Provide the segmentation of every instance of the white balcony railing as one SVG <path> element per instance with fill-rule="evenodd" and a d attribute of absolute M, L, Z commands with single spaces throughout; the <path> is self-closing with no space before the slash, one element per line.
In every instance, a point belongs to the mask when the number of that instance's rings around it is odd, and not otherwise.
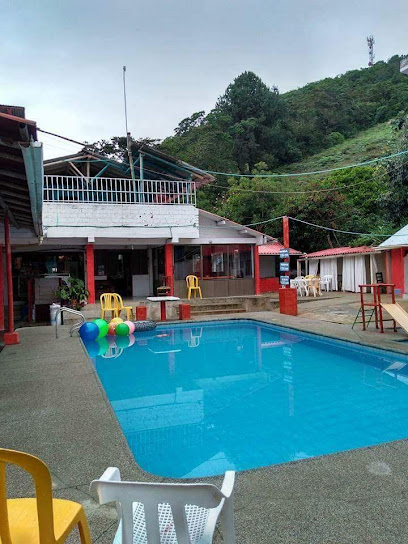
<path fill-rule="evenodd" d="M 195 182 L 183 180 L 172 181 L 164 180 L 136 180 L 121 178 L 90 178 L 70 176 L 44 175 L 43 198 L 44 202 L 87 203 L 114 204 L 145 204 L 196 205 L 196 189 Z"/>

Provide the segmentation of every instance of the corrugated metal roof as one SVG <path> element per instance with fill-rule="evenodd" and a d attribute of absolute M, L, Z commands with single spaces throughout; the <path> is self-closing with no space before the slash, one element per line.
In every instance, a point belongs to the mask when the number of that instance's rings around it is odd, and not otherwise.
<path fill-rule="evenodd" d="M 376 249 L 371 247 L 365 246 L 360 246 L 358 247 L 348 247 L 330 248 L 316 252 L 310 253 L 305 256 L 309 259 L 312 258 L 317 258 L 335 256 L 347 255 L 351 254 L 372 253 L 376 252 Z"/>
<path fill-rule="evenodd" d="M 30 139 L 36 140 L 36 123 L 27 119 L 4 113 L 0 113 L 0 219 L 4 218 L 4 209 L 8 210 L 11 223 L 18 228 L 23 227 L 35 230 L 36 234 L 41 234 L 41 218 L 36 216 L 37 208 L 33 203 L 33 198 L 41 198 L 42 180 L 39 176 L 33 176 L 28 180 L 21 147 L 31 147 Z M 37 166 L 38 161 L 34 161 L 33 167 Z M 40 157 L 41 167 L 42 169 L 42 157 Z"/>
<path fill-rule="evenodd" d="M 285 249 L 284 245 L 277 241 L 267 244 L 266 244 L 259 246 L 259 255 L 279 255 L 280 248 L 281 249 Z M 290 248 L 289 249 L 289 254 L 292 255 L 303 255 L 303 253 L 297 250 Z"/>
<path fill-rule="evenodd" d="M 379 245 L 379 248 L 384 248 L 403 247 L 408 246 L 408 225 L 406 225 L 398 231 Z"/>

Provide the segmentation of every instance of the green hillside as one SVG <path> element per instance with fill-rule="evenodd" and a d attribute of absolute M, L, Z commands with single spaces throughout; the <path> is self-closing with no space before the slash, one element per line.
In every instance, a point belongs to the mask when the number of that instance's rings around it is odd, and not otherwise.
<path fill-rule="evenodd" d="M 300 172 L 315 171 L 349 165 L 364 162 L 378 157 L 387 155 L 396 151 L 398 146 L 398 134 L 395 130 L 390 122 L 386 122 L 377 125 L 371 128 L 361 132 L 337 145 L 328 148 L 320 152 L 310 156 L 300 161 L 286 165 L 278 169 L 279 172 Z"/>

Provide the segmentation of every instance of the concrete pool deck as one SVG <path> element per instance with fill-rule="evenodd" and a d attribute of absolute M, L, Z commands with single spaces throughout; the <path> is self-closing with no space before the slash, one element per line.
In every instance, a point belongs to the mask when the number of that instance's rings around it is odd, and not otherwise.
<path fill-rule="evenodd" d="M 52 473 L 55 496 L 79 501 L 84 504 L 94 543 L 111 544 L 116 527 L 115 510 L 110 506 L 100 507 L 88 490 L 91 480 L 100 476 L 107 466 L 119 466 L 124 479 L 157 481 L 158 479 L 142 471 L 133 458 L 92 366 L 78 338 L 68 337 L 68 327 L 62 327 L 60 337 L 57 341 L 52 327 L 35 327 L 20 330 L 21 345 L 5 347 L 0 354 L 0 443 L 2 447 L 22 450 L 37 455 L 47 463 Z M 408 525 L 405 520 L 404 508 L 408 503 L 408 439 L 381 445 L 244 472 L 237 474 L 235 509 L 237 544 L 279 543 L 302 544 L 400 543 L 408 539 Z M 408 344 L 401 344 L 394 339 L 408 339 L 406 334 L 367 332 L 328 320 L 329 309 L 322 306 L 329 301 L 313 301 L 303 304 L 300 317 L 282 316 L 276 312 L 237 314 L 240 319 L 250 318 L 383 348 L 408 353 Z M 18 470 L 10 471 L 9 490 L 12 496 L 26 496 L 33 493 L 30 483 Z M 311 314 L 326 315 L 326 320 L 312 318 Z M 206 479 L 218 484 L 222 478 Z M 356 300 L 352 298 L 343 304 L 354 304 Z M 69 542 L 78 542 L 74 534 Z M 223 542 L 218 534 L 215 542 Z M 228 314 L 227 319 L 236 317 Z"/>

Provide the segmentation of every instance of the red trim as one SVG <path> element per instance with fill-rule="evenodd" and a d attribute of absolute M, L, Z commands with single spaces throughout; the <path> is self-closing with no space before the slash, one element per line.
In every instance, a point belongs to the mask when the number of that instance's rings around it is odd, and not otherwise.
<path fill-rule="evenodd" d="M 401 248 L 391 249 L 391 267 L 392 283 L 395 284 L 395 288 L 401 290 L 401 294 L 404 294 L 404 261 L 405 249 Z"/>
<path fill-rule="evenodd" d="M 253 256 L 254 260 L 254 273 L 255 295 L 260 295 L 261 293 L 260 275 L 259 256 L 259 249 L 257 245 L 255 245 L 254 248 Z"/>
<path fill-rule="evenodd" d="M 285 215 L 282 219 L 283 223 L 283 240 L 284 246 L 285 248 L 289 248 L 290 244 L 289 237 L 289 218 L 286 216 Z"/>
<path fill-rule="evenodd" d="M 6 211 L 4 219 L 5 248 L 6 250 L 6 264 L 8 299 L 8 332 L 4 334 L 4 341 L 5 345 L 19 344 L 19 335 L 14 330 L 14 313 L 13 292 L 12 269 L 11 243 L 10 238 L 10 227 L 8 214 Z"/>
<path fill-rule="evenodd" d="M 278 292 L 280 287 L 279 282 L 279 278 L 277 277 L 272 277 L 268 278 L 260 278 L 260 293 Z"/>
<path fill-rule="evenodd" d="M 88 303 L 93 304 L 95 303 L 95 286 L 94 263 L 94 244 L 91 243 L 86 245 L 86 278 L 87 288 L 89 292 L 88 299 Z"/>
<path fill-rule="evenodd" d="M 165 264 L 164 262 L 165 272 L 164 270 L 165 276 L 165 281 L 167 286 L 170 287 L 170 291 L 169 295 L 172 296 L 174 295 L 174 252 L 172 244 L 165 244 L 164 249 L 164 256 Z"/>
<path fill-rule="evenodd" d="M 166 321 L 166 301 L 162 300 L 161 302 L 160 300 L 160 307 L 161 317 L 161 321 Z"/>
<path fill-rule="evenodd" d="M 5 331 L 4 309 L 4 281 L 3 258 L 3 248 L 4 247 L 0 246 L 0 331 Z"/>

